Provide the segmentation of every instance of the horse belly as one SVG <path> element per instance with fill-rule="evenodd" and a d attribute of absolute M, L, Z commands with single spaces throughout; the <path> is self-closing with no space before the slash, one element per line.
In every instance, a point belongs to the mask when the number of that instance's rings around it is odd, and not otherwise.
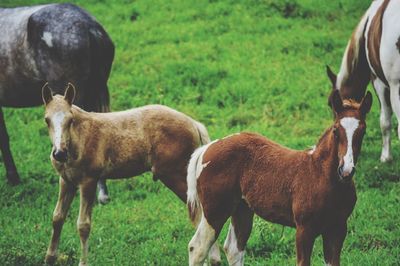
<path fill-rule="evenodd" d="M 112 155 L 108 156 L 106 164 L 102 172 L 101 176 L 106 178 L 117 179 L 133 177 L 141 174 L 150 170 L 145 156 L 133 152 L 129 154 L 131 155 L 123 156 L 124 153 L 119 153 L 119 158 Z"/>
<path fill-rule="evenodd" d="M 252 193 L 248 193 L 245 195 L 243 197 L 249 206 L 257 215 L 266 220 L 275 223 L 287 226 L 294 226 L 294 221 L 293 216 L 292 205 L 290 199 L 291 197 L 285 193 L 281 193 L 285 189 L 276 189 L 276 193 L 271 189 L 263 189 L 263 191 L 258 190 L 257 192 Z"/>

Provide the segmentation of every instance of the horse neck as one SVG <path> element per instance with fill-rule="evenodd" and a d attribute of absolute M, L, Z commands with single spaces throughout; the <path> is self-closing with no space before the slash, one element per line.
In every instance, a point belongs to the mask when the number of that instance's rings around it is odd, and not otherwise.
<path fill-rule="evenodd" d="M 91 114 L 76 106 L 72 106 L 72 110 L 74 121 L 70 134 L 70 149 L 72 148 L 76 158 L 80 157 L 83 151 L 80 150 L 80 147 L 82 147 L 82 143 L 85 143 L 94 136 L 87 131 L 93 126 L 90 126 L 94 123 L 94 119 L 92 119 Z"/>
<path fill-rule="evenodd" d="M 313 161 L 317 163 L 317 167 L 318 167 L 317 171 L 322 173 L 323 176 L 329 176 L 329 178 L 336 177 L 337 175 L 337 168 L 339 164 L 337 155 L 338 151 L 338 147 L 335 140 L 333 132 L 333 127 L 329 127 L 325 132 L 320 139 L 316 147 L 314 152 L 312 154 Z"/>
<path fill-rule="evenodd" d="M 353 99 L 360 102 L 365 93 L 366 89 L 371 77 L 371 71 L 367 59 L 365 44 L 366 45 L 364 34 L 367 22 L 367 15 L 364 16 L 354 31 L 349 41 L 344 54 L 340 70 L 337 77 L 336 88 L 340 89 L 342 97 L 345 99 Z"/>

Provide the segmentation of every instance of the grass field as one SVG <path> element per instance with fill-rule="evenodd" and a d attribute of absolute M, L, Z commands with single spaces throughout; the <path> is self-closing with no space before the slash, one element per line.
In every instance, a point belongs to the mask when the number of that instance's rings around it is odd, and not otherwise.
<path fill-rule="evenodd" d="M 258 132 L 292 148 L 303 149 L 313 145 L 333 120 L 327 105 L 330 84 L 325 72 L 325 65 L 329 64 L 337 71 L 348 39 L 363 12 L 369 6 L 370 0 L 343 0 L 327 1 L 305 0 L 266 0 L 210 1 L 116 0 L 72 0 L 93 14 L 107 30 L 116 45 L 116 55 L 109 84 L 113 110 L 120 110 L 152 103 L 166 104 L 190 115 L 206 124 L 212 139 L 243 130 Z M 89 260 L 92 265 L 187 265 L 187 244 L 195 231 L 190 224 L 184 204 L 159 182 L 153 182 L 149 174 L 132 179 L 108 182 L 112 201 L 103 207 L 98 205 L 94 208 Z M 51 218 L 58 191 L 58 178 L 49 161 L 50 143 L 43 118 L 43 107 L 28 109 L 4 109 L 13 153 L 24 184 L 12 188 L 0 178 L 0 265 L 42 265 L 51 231 Z M 399 224 L 400 202 L 400 145 L 394 129 L 393 153 L 394 163 L 380 164 L 381 136 L 379 126 L 379 103 L 375 96 L 373 107 L 367 121 L 368 127 L 355 179 L 358 192 L 358 202 L 349 222 L 348 234 L 342 254 L 342 265 L 400 265 L 400 228 Z M 271 224 L 257 218 L 246 251 L 245 265 L 295 265 L 294 230 Z M 79 238 L 75 228 L 79 201 L 75 200 L 63 230 L 59 252 L 59 265 L 78 265 L 80 251 Z M 314 247 L 313 265 L 323 265 L 322 242 L 319 238 Z M 47 2 L 35 0 L 0 0 L 0 6 L 15 6 Z M 220 245 L 226 234 L 226 227 L 220 237 Z M 0 167 L 0 177 L 5 175 L 4 167 Z"/>

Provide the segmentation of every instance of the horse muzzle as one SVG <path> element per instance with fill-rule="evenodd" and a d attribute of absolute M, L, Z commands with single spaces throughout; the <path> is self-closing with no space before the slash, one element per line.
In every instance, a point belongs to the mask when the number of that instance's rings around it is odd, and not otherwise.
<path fill-rule="evenodd" d="M 52 154 L 53 158 L 57 161 L 62 163 L 66 162 L 68 158 L 68 154 L 67 150 L 54 150 Z"/>
<path fill-rule="evenodd" d="M 342 182 L 349 182 L 351 180 L 355 173 L 355 167 L 352 167 L 351 171 L 346 171 L 343 169 L 343 165 L 342 165 L 337 168 L 338 173 L 339 177 Z"/>

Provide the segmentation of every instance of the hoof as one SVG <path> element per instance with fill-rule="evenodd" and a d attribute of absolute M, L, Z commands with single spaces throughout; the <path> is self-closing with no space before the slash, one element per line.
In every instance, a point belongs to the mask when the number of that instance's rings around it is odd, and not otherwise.
<path fill-rule="evenodd" d="M 380 159 L 381 162 L 383 163 L 387 163 L 392 161 L 393 160 L 392 156 L 384 156 L 382 155 Z"/>
<path fill-rule="evenodd" d="M 203 264 L 203 266 L 218 266 L 222 265 L 221 260 L 207 258 Z"/>
<path fill-rule="evenodd" d="M 54 265 L 57 259 L 57 256 L 55 255 L 51 255 L 47 254 L 45 258 L 45 264 L 48 265 Z"/>
<path fill-rule="evenodd" d="M 210 260 L 211 266 L 220 266 L 221 265 L 221 261 L 215 261 L 211 260 L 211 262 Z"/>
<path fill-rule="evenodd" d="M 17 185 L 21 183 L 21 182 L 20 178 L 17 172 L 15 171 L 11 172 L 8 172 L 7 175 L 7 179 L 9 184 L 13 185 Z"/>
<path fill-rule="evenodd" d="M 110 197 L 106 194 L 99 193 L 98 198 L 98 202 L 103 205 L 107 204 L 110 200 Z"/>

